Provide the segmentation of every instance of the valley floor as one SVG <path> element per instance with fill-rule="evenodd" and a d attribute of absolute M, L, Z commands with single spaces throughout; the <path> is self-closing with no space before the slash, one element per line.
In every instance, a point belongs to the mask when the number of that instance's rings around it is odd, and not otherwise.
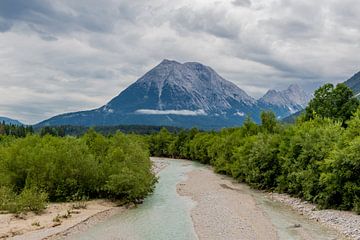
<path fill-rule="evenodd" d="M 194 204 L 191 210 L 191 217 L 198 240 L 224 239 L 228 240 L 237 239 L 253 240 L 292 239 L 360 239 L 360 216 L 352 213 L 332 210 L 316 210 L 314 205 L 284 195 L 263 193 L 249 189 L 245 184 L 236 183 L 231 178 L 216 174 L 207 166 L 199 166 L 186 173 L 187 178 L 177 184 L 177 194 L 193 199 Z M 99 222 L 107 219 L 116 214 L 121 216 L 126 209 L 125 207 L 116 207 L 114 203 L 104 200 L 86 201 L 86 209 L 73 209 L 72 203 L 50 204 L 44 213 L 40 215 L 30 214 L 16 217 L 11 214 L 0 214 L 0 239 L 62 239 L 87 230 Z M 154 166 L 153 170 L 156 174 L 168 166 L 170 159 L 153 158 Z M 70 211 L 71 217 L 65 217 Z M 59 221 L 54 221 L 59 214 Z M 186 165 L 195 163 L 189 161 Z"/>

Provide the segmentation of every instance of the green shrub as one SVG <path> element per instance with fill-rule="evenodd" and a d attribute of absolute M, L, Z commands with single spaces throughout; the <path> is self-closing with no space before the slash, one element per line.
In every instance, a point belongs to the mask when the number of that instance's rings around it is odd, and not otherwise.
<path fill-rule="evenodd" d="M 152 191 L 155 181 L 155 177 L 151 171 L 151 164 L 146 144 L 137 136 L 118 133 L 111 137 L 105 137 L 91 130 L 81 138 L 67 137 L 61 138 L 48 135 L 41 137 L 37 135 L 28 136 L 24 138 L 15 140 L 7 145 L 0 146 L 0 186 L 5 186 L 19 194 L 18 201 L 13 207 L 13 211 L 37 211 L 42 209 L 42 203 L 46 193 L 50 201 L 72 201 L 84 198 L 111 198 L 115 196 L 129 200 L 142 198 Z M 124 181 L 116 186 L 121 188 L 128 189 L 120 195 L 110 191 L 107 185 L 111 180 L 112 176 L 121 176 L 125 172 L 130 172 L 127 177 L 131 178 L 131 184 Z M 33 205 L 29 204 L 36 195 L 33 190 L 28 189 L 38 189 L 39 202 L 34 201 Z"/>
<path fill-rule="evenodd" d="M 282 141 L 279 147 L 279 154 L 278 156 L 281 167 L 281 174 L 278 179 L 278 190 L 292 194 L 303 198 L 309 201 L 315 201 L 319 193 L 320 189 L 319 181 L 320 175 L 320 167 L 329 154 L 330 150 L 334 148 L 343 133 L 340 123 L 335 123 L 328 119 L 323 119 L 317 118 L 307 122 L 299 123 L 291 127 L 282 135 Z"/>
<path fill-rule="evenodd" d="M 31 212 L 39 213 L 46 208 L 47 198 L 47 194 L 43 192 L 32 189 L 24 189 L 20 194 L 16 195 L 10 188 L 6 187 L 0 187 L 0 210 L 9 212 L 14 213 L 28 212 L 33 211 Z"/>
<path fill-rule="evenodd" d="M 280 173 L 280 166 L 277 158 L 278 150 L 278 146 L 280 142 L 280 138 L 278 135 L 261 134 L 252 137 L 248 137 L 246 143 L 235 151 L 233 158 L 236 159 L 231 168 L 233 177 L 245 182 L 256 188 L 263 189 L 273 189 L 276 185 L 276 179 Z"/>
<path fill-rule="evenodd" d="M 27 212 L 31 211 L 37 213 L 39 213 L 45 209 L 46 207 L 48 197 L 47 193 L 33 189 L 24 189 L 18 196 L 16 200 L 16 203 L 18 207 L 20 212 Z"/>
<path fill-rule="evenodd" d="M 360 180 L 359 176 L 360 172 L 360 137 L 357 137 L 346 144 L 344 148 L 335 148 L 325 162 L 322 168 L 321 181 L 322 191 L 319 198 L 319 203 L 325 207 L 339 207 L 342 209 L 350 209 L 354 208 L 358 209 L 359 205 L 360 189 Z"/>
<path fill-rule="evenodd" d="M 9 188 L 5 186 L 4 186 L 0 188 L 0 210 L 3 211 L 8 211 L 14 206 L 10 206 L 14 204 L 15 204 L 16 194 Z"/>
<path fill-rule="evenodd" d="M 360 205 L 359 200 L 360 194 L 360 108 L 350 117 L 354 107 L 349 108 L 345 107 L 346 112 L 338 112 L 323 107 L 321 101 L 316 101 L 316 107 L 325 113 L 319 115 L 313 112 L 311 118 L 301 117 L 294 125 L 282 125 L 278 123 L 272 113 L 263 113 L 261 117 L 262 125 L 257 125 L 248 117 L 242 127 L 225 129 L 217 133 L 213 132 L 200 132 L 196 133 L 184 132 L 167 139 L 167 145 L 176 158 L 178 154 L 199 162 L 213 165 L 216 172 L 229 175 L 238 180 L 247 183 L 254 188 L 273 190 L 289 193 L 311 202 L 318 203 L 320 207 L 353 210 L 359 213 Z M 157 141 L 159 134 L 150 139 L 150 145 L 157 146 L 153 141 Z M 338 99 L 336 103 L 339 108 L 343 108 L 343 102 Z M 328 110 L 333 112 L 326 116 Z M 345 125 L 343 121 L 350 118 Z M 351 97 L 348 91 L 345 96 Z M 337 114 L 336 118 L 330 114 Z"/>

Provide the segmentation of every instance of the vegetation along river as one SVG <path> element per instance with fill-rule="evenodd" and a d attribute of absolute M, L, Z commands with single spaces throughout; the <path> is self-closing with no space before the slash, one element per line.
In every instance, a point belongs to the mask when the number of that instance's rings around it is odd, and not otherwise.
<path fill-rule="evenodd" d="M 297 239 L 339 239 L 336 233 L 294 212 L 289 208 L 268 199 L 264 193 L 252 190 L 242 184 L 231 183 L 230 179 L 213 173 L 208 167 L 197 163 L 184 160 L 166 159 L 155 159 L 155 161 L 164 161 L 169 164 L 159 173 L 159 181 L 153 194 L 146 199 L 143 204 L 108 219 L 83 232 L 73 235 L 68 239 L 79 239 L 85 240 L 89 239 L 164 240 L 221 239 Z M 222 189 L 221 192 L 211 191 L 199 194 L 194 201 L 191 190 L 184 189 L 188 194 L 179 194 L 176 186 L 191 184 L 196 186 L 206 190 L 205 185 L 215 184 L 211 181 L 218 181 Z M 232 202 L 221 204 L 227 206 L 218 206 L 225 201 L 230 200 L 233 195 L 236 200 L 238 195 L 238 205 L 245 197 L 254 202 L 254 211 L 231 210 Z M 250 222 L 252 217 L 262 225 L 265 229 L 258 229 L 250 223 L 245 222 L 243 226 L 236 226 L 234 231 L 232 224 L 237 217 L 240 221 L 248 218 Z M 222 211 L 221 214 L 215 212 L 215 217 L 205 216 L 198 216 L 205 201 L 209 204 L 215 206 L 204 210 L 207 212 Z M 261 231 L 268 232 L 267 236 L 256 235 Z M 267 223 L 262 224 L 262 221 L 268 221 L 270 227 L 266 227 Z M 199 178 L 191 182 L 191 178 L 196 177 L 196 173 Z M 206 178 L 211 175 L 211 179 Z M 225 210 L 230 208 L 230 212 Z"/>

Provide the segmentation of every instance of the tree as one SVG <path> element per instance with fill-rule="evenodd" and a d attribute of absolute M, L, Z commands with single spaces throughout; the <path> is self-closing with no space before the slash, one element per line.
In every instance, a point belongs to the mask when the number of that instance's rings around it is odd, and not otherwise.
<path fill-rule="evenodd" d="M 331 84 L 326 84 L 315 91 L 315 96 L 310 102 L 306 109 L 305 120 L 314 119 L 316 115 L 323 118 L 329 118 L 340 121 L 345 125 L 345 123 L 352 115 L 356 110 L 359 105 L 359 100 L 355 98 L 351 89 L 344 84 L 339 84 L 335 87 Z"/>
<path fill-rule="evenodd" d="M 256 135 L 259 131 L 259 126 L 249 117 L 251 116 L 247 116 L 244 122 L 242 127 L 241 128 L 244 134 L 244 136 L 249 136 Z"/>
<path fill-rule="evenodd" d="M 270 111 L 266 111 L 261 113 L 261 123 L 263 130 L 267 131 L 265 132 L 274 133 L 276 130 L 277 126 L 277 122 L 276 117 L 274 113 Z"/>
<path fill-rule="evenodd" d="M 1 124 L 0 125 L 0 135 L 5 135 L 6 134 L 5 125 Z"/>

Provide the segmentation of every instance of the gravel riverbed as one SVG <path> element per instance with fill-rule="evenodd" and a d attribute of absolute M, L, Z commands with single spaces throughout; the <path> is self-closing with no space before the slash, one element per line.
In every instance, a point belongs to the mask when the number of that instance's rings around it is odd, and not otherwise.
<path fill-rule="evenodd" d="M 299 213 L 306 216 L 310 219 L 314 220 L 332 228 L 335 229 L 350 239 L 360 240 L 360 216 L 354 213 L 349 211 L 329 210 L 321 210 L 316 207 L 316 205 L 290 196 L 286 194 L 273 193 L 269 193 L 269 198 L 273 200 L 277 201 L 289 206 Z"/>

